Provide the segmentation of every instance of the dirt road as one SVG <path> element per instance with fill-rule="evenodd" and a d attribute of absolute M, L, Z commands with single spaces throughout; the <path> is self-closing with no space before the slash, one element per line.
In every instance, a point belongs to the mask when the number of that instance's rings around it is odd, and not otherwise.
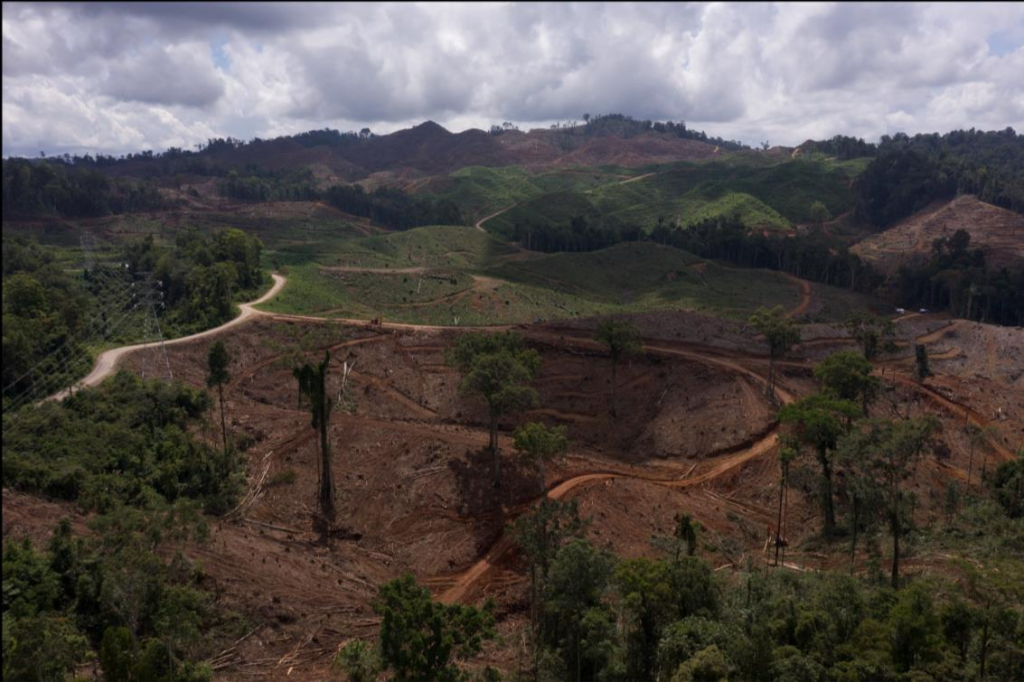
<path fill-rule="evenodd" d="M 115 372 L 118 363 L 126 355 L 134 351 L 159 346 L 161 342 L 152 342 L 115 348 L 101 353 L 97 359 L 91 372 L 74 386 L 66 388 L 43 400 L 61 400 L 68 396 L 74 388 L 94 386 L 100 383 L 107 377 Z M 165 346 L 176 345 L 215 335 L 240 324 L 255 315 L 265 314 L 253 307 L 274 297 L 283 287 L 287 281 L 285 277 L 277 274 L 271 274 L 275 284 L 260 298 L 249 303 L 240 304 L 240 314 L 230 321 L 218 327 L 191 335 L 163 342 Z"/>
<path fill-rule="evenodd" d="M 478 230 L 482 232 L 487 233 L 482 224 L 501 214 L 513 208 L 519 204 L 513 204 L 483 218 L 482 218 L 475 223 L 474 227 Z"/>

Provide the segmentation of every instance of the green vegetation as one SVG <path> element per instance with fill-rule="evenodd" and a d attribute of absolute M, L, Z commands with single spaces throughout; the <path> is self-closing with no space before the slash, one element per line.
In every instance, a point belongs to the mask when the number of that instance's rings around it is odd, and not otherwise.
<path fill-rule="evenodd" d="M 617 372 L 619 361 L 625 357 L 640 354 L 643 347 L 642 341 L 639 331 L 631 321 L 612 318 L 606 318 L 599 323 L 595 333 L 595 339 L 604 345 L 608 350 L 612 365 L 610 412 L 613 417 L 617 416 L 616 402 Z"/>
<path fill-rule="evenodd" d="M 336 489 L 332 471 L 332 463 L 330 441 L 330 419 L 334 402 L 328 394 L 326 378 L 330 368 L 330 351 L 325 351 L 324 360 L 317 365 L 306 363 L 299 367 L 294 368 L 293 373 L 298 383 L 299 394 L 306 399 L 311 416 L 311 426 L 318 431 L 320 442 L 320 454 L 318 492 L 319 515 L 315 520 L 315 526 L 319 528 L 324 539 L 329 538 L 335 522 L 336 504 Z"/>
<path fill-rule="evenodd" d="M 171 502 L 183 498 L 198 500 L 209 513 L 226 512 L 238 492 L 241 482 L 233 454 L 229 451 L 226 456 L 195 439 L 188 430 L 198 425 L 211 404 L 207 394 L 179 384 L 141 380 L 133 374 L 122 371 L 98 388 L 84 389 L 61 403 L 51 402 L 4 415 L 3 444 L 3 486 L 76 502 L 85 509 L 105 512 L 124 504 L 145 508 L 152 506 L 157 499 Z"/>
<path fill-rule="evenodd" d="M 485 642 L 495 638 L 493 607 L 488 601 L 481 610 L 472 606 L 442 604 L 433 600 L 428 590 L 418 585 L 413 576 L 408 575 L 381 585 L 374 610 L 381 618 L 378 645 L 374 648 L 359 640 L 352 640 L 334 660 L 352 682 L 368 682 L 378 679 L 379 673 L 384 672 L 397 682 L 416 682 L 422 680 L 442 682 L 469 682 L 470 674 L 459 665 L 480 653 Z"/>
<path fill-rule="evenodd" d="M 898 592 L 879 583 L 834 572 L 804 573 L 749 567 L 738 575 L 721 577 L 699 556 L 680 555 L 626 560 L 604 554 L 579 537 L 583 526 L 569 509 L 554 517 L 552 508 L 535 511 L 534 516 L 565 521 L 545 534 L 520 535 L 532 578 L 535 669 L 540 679 L 575 681 L 581 679 L 624 680 L 764 680 L 775 681 L 835 679 L 869 682 L 917 679 L 1020 679 L 1019 667 L 1024 658 L 1020 585 L 991 569 L 980 571 L 964 564 L 963 584 L 923 577 Z M 516 523 L 526 528 L 540 523 L 526 517 Z"/>
<path fill-rule="evenodd" d="M 273 312 L 368 319 L 381 317 L 388 321 L 445 325 L 488 325 L 605 315 L 610 313 L 662 310 L 695 310 L 742 320 L 759 306 L 781 302 L 788 307 L 797 305 L 800 295 L 793 283 L 773 273 L 745 271 L 703 261 L 678 249 L 643 242 L 618 245 L 598 252 L 550 255 L 493 262 L 489 253 L 491 238 L 467 228 L 426 228 L 392 236 L 353 240 L 341 255 L 330 258 L 346 264 L 335 269 L 308 264 L 288 268 L 289 284 L 279 296 L 260 307 Z M 846 301 L 836 292 L 821 292 L 835 308 L 832 317 L 845 317 L 846 308 L 861 301 Z M 456 253 L 446 251 L 450 238 L 466 236 L 465 248 Z M 346 271 L 342 268 L 374 268 L 372 272 Z"/>
<path fill-rule="evenodd" d="M 768 346 L 769 356 L 769 367 L 765 390 L 765 394 L 771 398 L 775 398 L 775 362 L 784 356 L 800 339 L 800 329 L 791 318 L 787 316 L 782 306 L 775 306 L 770 309 L 761 307 L 750 317 L 748 321 L 752 328 L 764 337 Z"/>
<path fill-rule="evenodd" d="M 898 272 L 896 296 L 901 305 L 917 306 L 926 305 L 932 309 L 945 307 L 954 315 L 969 319 L 1008 325 L 1020 325 L 1024 318 L 1024 266 L 995 270 L 986 266 L 984 252 L 980 249 L 970 249 L 971 235 L 966 230 L 958 229 L 952 236 L 934 241 L 928 258 L 924 263 L 902 265 Z"/>
<path fill-rule="evenodd" d="M 727 162 L 681 163 L 634 182 L 612 182 L 584 191 L 556 191 L 520 199 L 516 207 L 487 221 L 487 230 L 540 250 L 592 250 L 654 232 L 659 228 L 687 227 L 704 222 L 722 219 L 737 220 L 748 228 L 788 230 L 796 223 L 821 222 L 823 213 L 837 215 L 852 209 L 853 201 L 846 173 L 827 162 L 796 160 L 766 166 L 748 157 L 734 157 Z"/>
<path fill-rule="evenodd" d="M 551 427 L 539 422 L 529 422 L 515 429 L 513 446 L 524 462 L 529 466 L 538 468 L 540 489 L 542 495 L 545 490 L 545 466 L 550 461 L 564 457 L 569 447 L 569 440 L 567 436 L 567 427 L 563 425 Z"/>
<path fill-rule="evenodd" d="M 173 248 L 160 247 L 152 236 L 124 244 L 116 260 L 90 264 L 90 268 L 72 274 L 56 262 L 58 250 L 18 239 L 4 240 L 3 304 L 4 308 L 3 367 L 5 409 L 16 408 L 52 393 L 88 373 L 93 363 L 92 353 L 105 347 L 178 336 L 215 326 L 235 316 L 234 301 L 251 297 L 265 284 L 260 264 L 262 243 L 239 230 L 227 229 L 206 237 L 192 229 L 179 234 Z"/>
<path fill-rule="evenodd" d="M 18 215 L 23 216 L 49 215 L 67 217 L 91 217 L 158 209 L 165 203 L 152 182 L 121 177 L 114 180 L 95 168 L 81 168 L 61 160 L 31 161 L 24 159 L 3 159 L 2 166 L 3 201 L 2 208 L 5 219 Z"/>
<path fill-rule="evenodd" d="M 521 336 L 513 331 L 495 334 L 472 333 L 459 336 L 446 355 L 446 363 L 458 369 L 462 376 L 460 391 L 483 399 L 488 409 L 490 438 L 488 447 L 493 456 L 495 487 L 501 486 L 500 465 L 497 432 L 499 419 L 509 412 L 520 412 L 535 405 L 538 398 L 536 390 L 529 386 L 535 377 L 541 363 L 540 354 L 535 350 L 526 348 Z"/>
<path fill-rule="evenodd" d="M 213 654 L 214 642 L 237 637 L 230 619 L 216 607 L 211 596 L 199 588 L 203 577 L 199 568 L 167 546 L 190 538 L 201 542 L 209 533 L 201 511 L 218 514 L 234 506 L 244 482 L 234 453 L 221 454 L 191 435 L 211 403 L 205 392 L 157 381 L 145 382 L 124 371 L 98 388 L 84 390 L 61 403 L 50 403 L 3 416 L 3 482 L 5 489 L 22 490 L 76 502 L 79 507 L 99 513 L 90 520 L 90 534 L 77 538 L 67 520 L 60 523 L 44 552 L 32 547 L 28 540 L 6 543 L 3 552 L 3 673 L 5 679 L 64 680 L 85 660 L 98 661 L 106 680 L 155 680 L 163 682 L 196 682 L 213 679 L 210 667 L 196 662 Z"/>

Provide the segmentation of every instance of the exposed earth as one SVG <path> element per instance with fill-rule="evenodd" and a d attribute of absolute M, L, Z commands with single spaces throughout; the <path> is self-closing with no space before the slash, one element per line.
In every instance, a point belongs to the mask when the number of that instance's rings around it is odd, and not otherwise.
<path fill-rule="evenodd" d="M 748 557 L 763 562 L 767 532 L 774 526 L 779 474 L 775 407 L 763 392 L 768 363 L 763 345 L 743 324 L 686 312 L 631 315 L 645 337 L 645 352 L 619 367 L 618 418 L 609 416 L 611 361 L 592 338 L 595 319 L 517 327 L 544 359 L 536 383 L 541 408 L 502 422 L 503 484 L 497 491 L 492 483 L 485 412 L 480 404 L 458 393 L 459 375 L 444 363 L 444 350 L 463 329 L 329 320 L 272 314 L 245 307 L 246 317 L 196 338 L 182 339 L 166 348 L 175 378 L 203 387 L 210 338 L 224 340 L 233 358 L 226 408 L 233 437 L 249 458 L 249 492 L 239 507 L 215 525 L 209 542 L 182 548 L 201 563 L 209 587 L 223 605 L 246 615 L 254 629 L 211 660 L 219 679 L 324 679 L 333 654 L 353 637 L 372 637 L 379 625 L 370 607 L 379 584 L 410 571 L 442 600 L 478 603 L 488 596 L 496 601 L 501 637 L 487 647 L 480 663 L 513 668 L 527 615 L 526 580 L 520 555 L 504 527 L 542 497 L 578 500 L 593 543 L 624 556 L 654 555 L 651 536 L 670 534 L 676 512 L 690 512 L 706 529 L 709 561 L 724 571 L 741 569 Z M 1024 443 L 1024 332 L 935 316 L 910 314 L 896 321 L 900 352 L 876 365 L 888 388 L 872 409 L 879 416 L 931 413 L 942 419 L 941 448 L 920 465 L 911 485 L 920 499 L 915 513 L 921 522 L 939 515 L 945 487 L 953 480 L 966 481 L 969 449 L 964 422 L 994 426 L 986 451 L 990 468 Z M 331 427 L 342 536 L 324 548 L 311 528 L 317 481 L 317 442 L 306 411 L 297 408 L 292 366 L 297 357 L 321 357 L 326 348 L 334 360 L 329 390 L 341 393 L 342 363 L 350 367 L 347 392 L 354 410 L 334 412 Z M 814 323 L 803 328 L 803 342 L 781 364 L 778 397 L 782 403 L 813 393 L 812 364 L 832 352 L 853 347 L 843 328 Z M 567 425 L 573 445 L 567 458 L 546 470 L 546 478 L 516 462 L 508 434 L 524 417 Z M 821 524 L 810 487 L 793 487 L 783 531 L 789 542 L 784 564 L 792 570 L 817 570 L 833 560 L 813 542 Z M 4 490 L 4 535 L 43 538 L 64 515 L 84 530 L 83 519 L 70 506 Z M 935 375 L 919 386 L 910 376 L 914 342 L 926 345 Z M 907 572 L 949 571 L 945 557 L 921 552 L 907 557 Z M 145 356 L 160 348 L 138 348 L 119 355 L 123 367 L 138 372 Z M 812 287 L 806 285 L 796 315 L 814 307 Z M 840 471 L 837 498 L 845 495 Z"/>

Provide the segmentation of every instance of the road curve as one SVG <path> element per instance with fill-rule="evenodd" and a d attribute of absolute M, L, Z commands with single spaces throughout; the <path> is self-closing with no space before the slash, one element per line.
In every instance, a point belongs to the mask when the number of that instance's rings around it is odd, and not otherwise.
<path fill-rule="evenodd" d="M 83 379 L 72 386 L 64 389 L 44 399 L 44 401 L 65 399 L 75 387 L 96 386 L 114 372 L 121 358 L 133 351 L 159 346 L 161 342 L 145 343 L 119 347 L 101 353 L 96 360 L 92 371 Z M 212 336 L 238 325 L 256 315 L 265 314 L 252 307 L 269 300 L 279 293 L 287 281 L 285 277 L 277 274 L 271 274 L 275 285 L 257 300 L 239 305 L 240 311 L 239 315 L 223 325 L 198 333 L 162 342 L 166 346 L 180 344 Z"/>
<path fill-rule="evenodd" d="M 493 218 L 513 208 L 519 204 L 513 204 L 480 219 L 474 224 L 475 229 L 487 234 L 486 230 L 483 228 L 483 224 Z"/>

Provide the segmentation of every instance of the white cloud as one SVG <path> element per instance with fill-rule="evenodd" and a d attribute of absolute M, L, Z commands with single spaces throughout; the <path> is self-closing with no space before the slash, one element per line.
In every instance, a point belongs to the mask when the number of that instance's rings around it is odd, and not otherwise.
<path fill-rule="evenodd" d="M 1024 125 L 1024 6 L 1017 4 L 525 4 L 318 4 L 4 3 L 3 8 L 3 153 L 89 149 L 107 153 L 190 145 L 212 136 L 265 137 L 325 126 L 386 132 L 430 119 L 457 130 L 511 119 L 525 128 L 594 113 L 620 112 L 643 118 L 682 120 L 722 137 L 787 144 L 843 133 L 871 138 L 894 132 L 943 131 L 958 127 L 995 128 Z"/>

